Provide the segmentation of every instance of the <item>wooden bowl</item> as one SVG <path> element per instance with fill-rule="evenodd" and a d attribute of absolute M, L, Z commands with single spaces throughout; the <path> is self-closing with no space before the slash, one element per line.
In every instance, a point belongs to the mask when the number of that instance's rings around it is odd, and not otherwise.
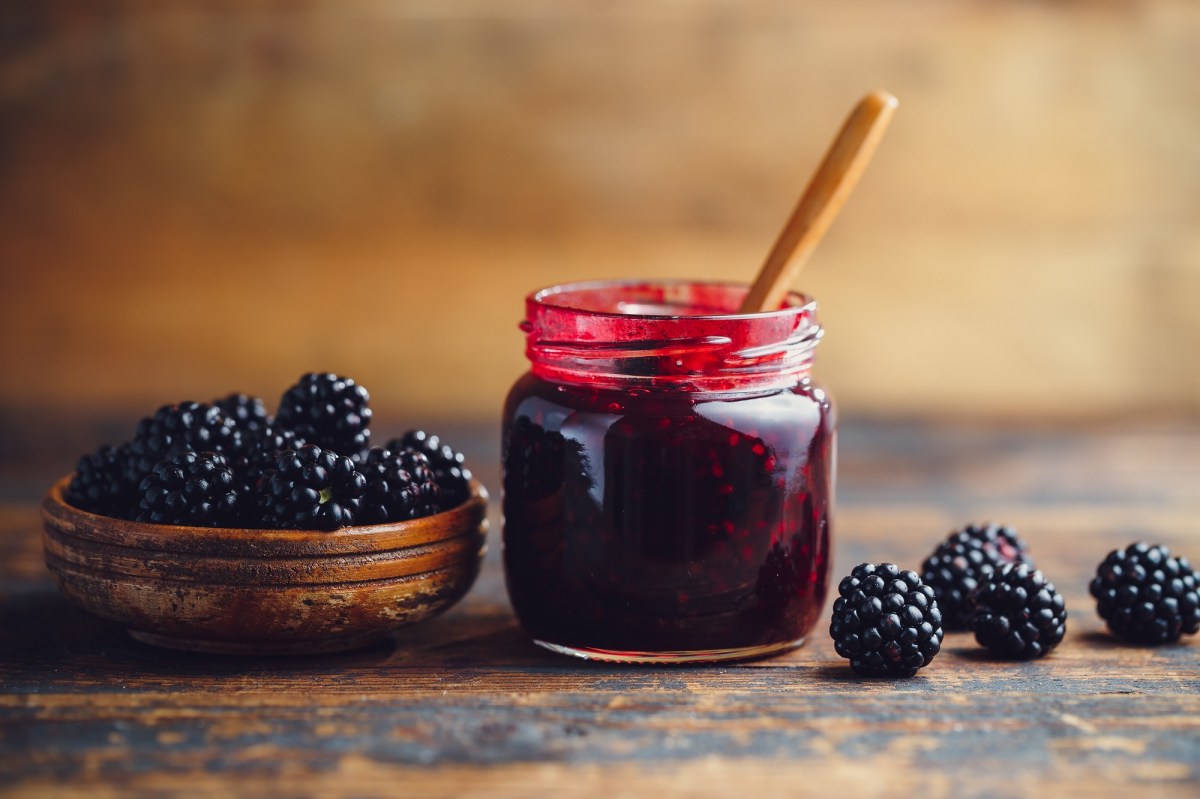
<path fill-rule="evenodd" d="M 64 502 L 69 475 L 53 486 L 42 503 L 44 558 L 59 591 L 85 611 L 126 626 L 133 637 L 149 644 L 183 650 L 245 654 L 282 654 L 332 652 L 364 646 L 386 637 L 390 631 L 427 619 L 449 608 L 467 592 L 477 576 L 485 549 L 487 492 L 473 481 L 470 498 L 459 507 L 425 518 L 403 522 L 345 528 L 334 532 L 186 527 L 135 522 L 87 513 Z"/>

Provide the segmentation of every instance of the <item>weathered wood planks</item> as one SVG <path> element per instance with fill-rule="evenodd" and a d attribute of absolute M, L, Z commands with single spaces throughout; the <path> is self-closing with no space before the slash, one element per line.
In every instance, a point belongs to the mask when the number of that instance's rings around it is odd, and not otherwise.
<path fill-rule="evenodd" d="M 1200 554 L 1200 497 L 1189 490 L 1200 447 L 1195 429 L 1159 434 L 982 433 L 850 427 L 846 437 L 836 570 L 843 572 L 863 557 L 917 563 L 949 525 L 982 514 L 1018 524 L 1042 566 L 1066 597 L 1071 614 L 1067 639 L 1047 660 L 1024 664 L 1002 664 L 983 657 L 968 634 L 951 634 L 943 654 L 913 680 L 894 682 L 853 678 L 821 630 L 805 648 L 772 660 L 708 668 L 631 668 L 581 663 L 544 653 L 525 641 L 507 609 L 494 545 L 476 589 L 444 618 L 362 651 L 303 659 L 195 656 L 156 650 L 131 641 L 120 628 L 79 613 L 53 591 L 41 567 L 35 503 L 0 505 L 0 782 L 13 796 L 108 796 L 128 793 L 210 795 L 601 796 L 710 797 L 805 794 L 963 796 L 1196 796 L 1200 789 L 1200 640 L 1152 650 L 1124 645 L 1105 634 L 1086 595 L 1086 579 L 1107 550 L 1139 537 L 1163 541 L 1179 551 Z M 881 467 L 904 461 L 912 468 L 894 477 Z"/>

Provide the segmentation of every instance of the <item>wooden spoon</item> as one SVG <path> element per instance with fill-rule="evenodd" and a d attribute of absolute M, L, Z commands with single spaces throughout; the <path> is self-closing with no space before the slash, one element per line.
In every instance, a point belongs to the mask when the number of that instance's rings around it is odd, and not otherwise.
<path fill-rule="evenodd" d="M 885 91 L 876 91 L 864 97 L 852 111 L 806 188 L 795 210 L 775 242 L 740 308 L 740 313 L 753 313 L 777 309 L 801 269 L 836 216 L 870 160 L 898 106 L 898 99 Z"/>

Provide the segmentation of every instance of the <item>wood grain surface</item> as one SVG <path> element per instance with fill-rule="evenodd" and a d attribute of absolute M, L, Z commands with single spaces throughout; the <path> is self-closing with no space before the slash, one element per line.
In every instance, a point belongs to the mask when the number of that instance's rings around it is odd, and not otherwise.
<path fill-rule="evenodd" d="M 121 628 L 80 613 L 55 592 L 41 562 L 37 496 L 0 503 L 0 792 L 8 796 L 229 795 L 263 796 L 714 797 L 743 796 L 1195 796 L 1200 794 L 1200 640 L 1150 650 L 1121 644 L 1105 634 L 1085 591 L 1090 572 L 1109 550 L 1137 539 L 1154 539 L 1196 559 L 1200 552 L 1200 429 L 1194 427 L 1096 431 L 937 429 L 851 424 L 843 432 L 835 569 L 840 574 L 864 558 L 914 566 L 952 525 L 987 518 L 1016 525 L 1069 604 L 1068 638 L 1049 658 L 1033 663 L 1000 663 L 983 656 L 967 634 L 951 634 L 940 657 L 912 680 L 894 681 L 856 679 L 836 656 L 822 628 L 801 650 L 774 659 L 719 667 L 620 667 L 572 661 L 539 651 L 520 634 L 505 600 L 496 546 L 472 594 L 446 615 L 366 650 L 305 658 L 235 658 L 161 651 L 132 641 Z M 494 469 L 483 466 L 483 482 L 497 485 Z M 482 437 L 467 450 L 489 451 Z"/>

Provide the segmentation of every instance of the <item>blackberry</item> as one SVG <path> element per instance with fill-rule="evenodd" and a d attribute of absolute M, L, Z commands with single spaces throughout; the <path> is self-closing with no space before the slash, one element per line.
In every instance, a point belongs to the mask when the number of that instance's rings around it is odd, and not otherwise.
<path fill-rule="evenodd" d="M 379 523 L 412 519 L 431 515 L 438 512 L 440 489 L 429 461 L 423 453 L 412 450 L 396 450 L 375 447 L 371 449 L 359 467 L 366 480 L 365 488 L 359 520 L 363 523 Z"/>
<path fill-rule="evenodd" d="M 240 498 L 236 488 L 233 470 L 224 456 L 214 452 L 197 452 L 188 450 L 158 463 L 142 481 L 139 488 L 142 494 L 137 521 L 164 524 L 216 527 L 228 525 L 236 521 Z"/>
<path fill-rule="evenodd" d="M 266 472 L 275 468 L 275 460 L 282 451 L 299 449 L 306 443 L 293 432 L 268 425 L 256 435 L 240 456 L 230 461 L 235 477 L 239 494 L 246 500 L 241 503 L 242 521 L 247 527 L 262 527 L 264 523 L 262 512 L 262 496 L 259 491 L 261 479 Z"/>
<path fill-rule="evenodd" d="M 75 507 L 103 515 L 131 519 L 137 515 L 138 496 L 137 485 L 129 476 L 131 455 L 128 446 L 114 447 L 105 445 L 93 453 L 82 456 L 77 463 L 75 474 L 67 488 L 66 500 Z"/>
<path fill-rule="evenodd" d="M 439 509 L 444 510 L 455 507 L 465 501 L 469 495 L 469 483 L 472 477 L 470 470 L 466 468 L 464 456 L 436 436 L 421 430 L 411 430 L 398 439 L 393 439 L 387 443 L 386 448 L 395 451 L 406 449 L 421 453 L 427 458 L 433 470 L 436 482 L 440 490 Z"/>
<path fill-rule="evenodd" d="M 759 608 L 768 614 L 775 614 L 780 612 L 795 599 L 803 582 L 797 567 L 796 558 L 792 549 L 776 542 L 768 552 L 765 561 L 758 571 L 755 590 Z"/>
<path fill-rule="evenodd" d="M 243 437 L 257 437 L 265 432 L 271 423 L 271 418 L 261 398 L 251 396 L 241 393 L 233 393 L 212 403 L 234 420 Z"/>
<path fill-rule="evenodd" d="M 293 430 L 302 439 L 323 449 L 330 449 L 348 456 L 357 454 L 368 446 L 370 437 L 369 426 L 372 414 L 367 390 L 353 380 L 330 373 L 308 373 L 284 393 L 276 417 L 277 426 Z"/>
<path fill-rule="evenodd" d="M 258 490 L 265 523 L 271 526 L 299 529 L 314 529 L 333 530 L 353 524 L 361 506 L 366 480 L 349 458 L 308 443 L 298 449 L 279 452 L 273 460 L 273 468 L 265 472 L 259 481 Z"/>
<path fill-rule="evenodd" d="M 969 525 L 950 534 L 923 563 L 921 573 L 922 582 L 934 588 L 947 630 L 963 630 L 968 628 L 971 614 L 971 596 L 981 583 L 1003 564 L 1013 562 L 1028 562 L 1025 545 L 1010 528 L 993 524 Z"/>
<path fill-rule="evenodd" d="M 252 483 L 266 470 L 274 467 L 274 459 L 281 451 L 298 449 L 307 443 L 292 431 L 268 425 L 244 449 L 240 457 L 232 462 L 236 470 Z"/>
<path fill-rule="evenodd" d="M 138 425 L 133 439 L 128 446 L 132 457 L 127 462 L 127 478 L 136 486 L 161 461 L 175 456 L 185 451 L 211 451 L 235 458 L 243 450 L 243 440 L 234 419 L 217 406 L 192 402 L 182 402 L 177 404 L 161 406 L 152 416 L 143 418 Z"/>
<path fill-rule="evenodd" d="M 913 571 L 899 569 L 896 565 L 863 563 L 856 567 L 839 585 L 839 595 L 834 604 L 830 632 L 839 655 L 850 660 L 851 667 L 855 672 L 869 676 L 910 677 L 932 660 L 940 650 L 943 637 L 942 616 L 933 590 Z"/>
<path fill-rule="evenodd" d="M 1097 611 L 1114 634 L 1133 643 L 1155 645 L 1177 641 L 1184 634 L 1191 635 L 1200 631 L 1200 572 L 1194 571 L 1186 557 L 1172 557 L 1168 547 L 1136 542 L 1124 549 L 1111 552 L 1101 564 L 1089 586 L 1090 593 L 1097 601 Z"/>
<path fill-rule="evenodd" d="M 1067 614 L 1062 597 L 1039 571 L 1024 563 L 1009 563 L 1003 565 L 985 580 L 976 593 L 971 625 L 977 641 L 996 656 L 1014 659 L 1031 659 L 1045 655 L 1057 646 L 1064 636 Z"/>
<path fill-rule="evenodd" d="M 558 431 L 548 431 L 525 416 L 520 416 L 513 423 L 507 432 L 504 444 L 503 472 L 503 485 L 506 496 L 531 501 L 539 500 L 560 490 L 563 484 L 566 443 L 564 437 Z"/>

